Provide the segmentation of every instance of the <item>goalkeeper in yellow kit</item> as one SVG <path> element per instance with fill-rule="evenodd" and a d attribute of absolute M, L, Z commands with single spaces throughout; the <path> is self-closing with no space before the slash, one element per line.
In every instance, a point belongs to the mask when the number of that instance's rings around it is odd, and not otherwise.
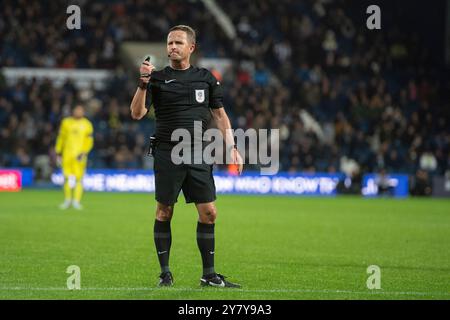
<path fill-rule="evenodd" d="M 82 207 L 80 203 L 83 190 L 82 180 L 85 172 L 87 161 L 87 156 L 93 146 L 93 128 L 92 124 L 88 119 L 84 117 L 84 107 L 78 104 L 73 110 L 73 116 L 63 119 L 57 139 L 55 150 L 58 156 L 57 161 L 62 166 L 62 170 L 64 177 L 64 191 L 65 201 L 60 206 L 61 209 L 67 209 L 71 205 L 76 209 L 81 210 Z"/>

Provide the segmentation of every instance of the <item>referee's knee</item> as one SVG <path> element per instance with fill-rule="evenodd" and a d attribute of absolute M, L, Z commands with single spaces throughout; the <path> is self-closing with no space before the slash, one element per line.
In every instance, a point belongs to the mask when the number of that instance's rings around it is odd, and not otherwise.
<path fill-rule="evenodd" d="M 156 215 L 156 219 L 160 221 L 170 221 L 172 217 L 173 213 L 173 206 L 164 205 L 159 203 L 157 204 Z"/>
<path fill-rule="evenodd" d="M 199 212 L 199 219 L 201 223 L 211 224 L 215 223 L 215 221 L 217 217 L 217 211 L 215 207 L 213 206 L 209 206 L 209 207 Z"/>

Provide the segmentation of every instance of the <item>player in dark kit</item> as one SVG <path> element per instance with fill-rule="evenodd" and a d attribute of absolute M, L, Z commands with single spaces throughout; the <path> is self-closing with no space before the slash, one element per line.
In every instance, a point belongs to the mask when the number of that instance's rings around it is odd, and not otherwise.
<path fill-rule="evenodd" d="M 187 203 L 195 203 L 199 217 L 197 227 L 197 241 L 203 264 L 203 275 L 200 282 L 202 286 L 229 287 L 241 287 L 228 281 L 224 277 L 216 272 L 214 266 L 214 255 L 215 247 L 214 230 L 217 211 L 215 206 L 216 192 L 212 172 L 212 166 L 203 161 L 199 164 L 174 164 L 171 157 L 172 148 L 177 143 L 170 140 L 175 129 L 187 129 L 193 137 L 194 121 L 202 121 L 202 131 L 206 129 L 207 123 L 212 116 L 223 136 L 227 145 L 231 146 L 227 151 L 233 163 L 238 165 L 239 174 L 242 170 L 243 161 L 234 143 L 230 122 L 223 106 L 221 85 L 208 70 L 190 65 L 190 57 L 196 46 L 196 35 L 192 28 L 180 25 L 170 29 L 167 39 L 167 48 L 170 65 L 159 71 L 154 71 L 154 66 L 148 61 L 144 61 L 140 69 L 141 75 L 138 88 L 131 103 L 131 115 L 133 119 L 140 119 L 146 115 L 150 106 L 154 106 L 156 121 L 155 139 L 151 146 L 154 159 L 155 185 L 155 196 L 157 201 L 156 216 L 154 228 L 154 240 L 161 269 L 159 286 L 169 286 L 173 284 L 173 278 L 169 268 L 169 258 L 171 243 L 171 229 L 170 224 L 180 190 L 182 190 Z"/>

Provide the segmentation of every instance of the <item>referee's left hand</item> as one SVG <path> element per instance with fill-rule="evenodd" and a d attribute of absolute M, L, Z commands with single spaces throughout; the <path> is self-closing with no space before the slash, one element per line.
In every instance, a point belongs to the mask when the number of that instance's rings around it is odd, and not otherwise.
<path fill-rule="evenodd" d="M 238 165 L 238 171 L 239 175 L 242 173 L 243 169 L 243 160 L 239 152 L 236 148 L 232 148 L 231 153 L 231 159 L 233 162 L 233 164 Z"/>

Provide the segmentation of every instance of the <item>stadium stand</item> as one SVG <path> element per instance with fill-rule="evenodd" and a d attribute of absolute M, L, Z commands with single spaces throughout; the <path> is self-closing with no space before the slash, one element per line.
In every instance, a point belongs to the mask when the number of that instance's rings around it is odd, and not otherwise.
<path fill-rule="evenodd" d="M 369 34 L 365 28 L 358 27 L 362 22 L 355 9 L 339 1 L 272 1 L 244 2 L 220 0 L 216 1 L 230 17 L 237 31 L 236 39 L 229 39 L 214 21 L 211 15 L 200 1 L 111 1 L 83 2 L 83 29 L 73 32 L 58 26 L 65 25 L 66 15 L 61 15 L 61 2 L 51 1 L 15 6 L 13 1 L 2 1 L 0 17 L 0 65 L 12 67 L 100 68 L 114 70 L 115 76 L 103 91 L 93 89 L 79 90 L 69 81 L 58 89 L 48 81 L 39 82 L 34 79 L 22 79 L 13 85 L 8 85 L 0 73 L 0 136 L 1 144 L 0 167 L 35 166 L 43 179 L 48 178 L 50 168 L 54 163 L 53 144 L 61 118 L 67 115 L 74 100 L 84 100 L 95 127 L 95 147 L 89 165 L 96 168 L 147 168 L 151 166 L 145 156 L 146 138 L 153 130 L 152 121 L 134 122 L 129 115 L 129 105 L 136 81 L 126 73 L 119 57 L 120 43 L 125 40 L 146 41 L 163 41 L 169 26 L 182 23 L 192 25 L 199 32 L 199 57 L 232 58 L 232 66 L 222 74 L 226 105 L 235 128 L 280 128 L 281 170 L 292 172 L 345 172 L 349 177 L 382 170 L 407 173 L 426 180 L 432 174 L 442 175 L 450 170 L 449 78 L 442 59 L 435 57 L 421 32 L 406 33 L 398 28 L 388 33 L 374 32 Z M 388 24 L 398 18 L 387 17 Z M 187 6 L 192 14 L 185 15 Z"/>

